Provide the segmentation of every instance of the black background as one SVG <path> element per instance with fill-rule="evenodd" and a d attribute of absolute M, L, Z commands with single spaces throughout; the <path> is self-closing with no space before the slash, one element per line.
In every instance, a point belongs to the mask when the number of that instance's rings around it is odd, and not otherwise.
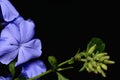
<path fill-rule="evenodd" d="M 32 19 L 35 23 L 36 27 L 35 38 L 39 38 L 41 40 L 42 44 L 42 49 L 43 53 L 40 59 L 44 61 L 47 67 L 50 68 L 47 58 L 49 55 L 53 55 L 57 57 L 59 63 L 60 62 L 61 62 L 68 59 L 73 56 L 77 51 L 79 47 L 82 50 L 86 49 L 86 46 L 89 40 L 93 37 L 98 37 L 102 39 L 105 43 L 106 47 L 105 51 L 111 56 L 111 60 L 117 61 L 116 62 L 116 64 L 108 66 L 108 71 L 106 71 L 107 77 L 105 78 L 101 77 L 101 75 L 96 75 L 85 71 L 80 73 L 77 72 L 77 69 L 68 71 L 60 72 L 65 76 L 69 78 L 71 80 L 115 80 L 120 78 L 116 74 L 119 73 L 119 58 L 120 60 L 119 45 L 120 41 L 119 36 L 120 32 L 118 28 L 119 27 L 118 22 L 118 5 L 116 3 L 112 2 L 104 2 L 100 1 L 94 2 L 96 1 L 90 2 L 92 1 L 76 2 L 71 0 L 67 1 L 67 0 L 62 1 L 62 0 L 57 1 L 39 0 L 10 0 L 12 4 L 13 4 L 20 14 L 22 16 L 26 19 Z M 56 74 L 52 73 L 54 74 L 50 74 L 45 77 L 43 77 L 43 80 L 57 80 Z"/>

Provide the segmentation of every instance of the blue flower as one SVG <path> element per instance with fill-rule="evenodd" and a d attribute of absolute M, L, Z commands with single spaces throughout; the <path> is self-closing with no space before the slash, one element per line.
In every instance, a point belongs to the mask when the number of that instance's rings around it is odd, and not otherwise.
<path fill-rule="evenodd" d="M 46 71 L 46 68 L 43 62 L 39 60 L 33 60 L 35 61 L 31 61 L 27 63 L 22 66 L 22 70 L 21 75 L 27 78 L 27 79 L 30 78 L 34 77 Z"/>
<path fill-rule="evenodd" d="M 19 14 L 12 4 L 11 4 L 9 0 L 0 0 L 0 20 L 4 20 L 4 21 L 8 22 L 13 20 L 19 16 Z"/>
<path fill-rule="evenodd" d="M 30 60 L 34 58 L 36 58 L 40 56 L 42 52 L 41 49 L 41 41 L 38 39 L 32 39 L 34 35 L 34 28 L 35 26 L 33 21 L 31 20 L 24 20 L 24 19 L 20 17 L 21 18 L 19 18 L 12 23 L 10 23 L 2 30 L 0 40 L 0 46 L 1 44 L 0 51 L 0 62 L 4 64 L 8 64 L 12 61 L 17 57 L 17 61 L 15 65 L 17 66 Z"/>
<path fill-rule="evenodd" d="M 0 80 L 13 80 L 9 77 L 6 77 L 0 76 Z"/>

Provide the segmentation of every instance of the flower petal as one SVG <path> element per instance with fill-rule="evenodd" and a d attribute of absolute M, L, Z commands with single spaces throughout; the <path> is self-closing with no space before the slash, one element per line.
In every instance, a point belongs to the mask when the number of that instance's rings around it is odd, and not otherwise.
<path fill-rule="evenodd" d="M 26 20 L 28 21 L 23 21 L 21 22 L 19 28 L 20 26 L 20 31 L 21 39 L 21 43 L 23 43 L 27 42 L 33 38 L 34 34 L 34 28 L 35 26 L 32 20 Z"/>
<path fill-rule="evenodd" d="M 20 40 L 20 38 L 19 27 L 18 27 L 14 24 L 10 23 L 2 30 L 1 34 L 1 38 L 4 39 L 9 40 L 7 41 L 11 44 L 16 44 L 17 45 Z"/>
<path fill-rule="evenodd" d="M 38 60 L 34 60 L 36 61 L 29 62 L 23 65 L 21 74 L 25 76 L 27 78 L 31 78 L 36 76 L 46 71 L 46 69 L 45 65 L 42 61 Z"/>
<path fill-rule="evenodd" d="M 17 49 L 18 47 L 19 46 L 10 45 L 9 42 L 8 42 L 4 40 L 1 40 L 0 38 L 0 45 L 1 43 L 0 52 L 0 62 L 4 64 L 8 64 L 13 60 L 15 59 L 18 53 Z"/>
<path fill-rule="evenodd" d="M 0 38 L 0 46 L 1 44 L 0 49 L 0 56 L 5 55 L 3 54 L 11 52 L 17 49 L 18 47 L 19 46 L 10 45 L 9 42 L 8 42 L 4 40 L 1 40 Z"/>
<path fill-rule="evenodd" d="M 0 80 L 12 80 L 12 78 L 8 77 L 6 77 L 0 76 Z"/>
<path fill-rule="evenodd" d="M 0 55 L 0 62 L 3 64 L 8 64 L 15 59 L 18 53 L 18 50 L 14 50 L 14 51 L 8 53 L 4 53 L 1 57 Z"/>
<path fill-rule="evenodd" d="M 39 39 L 35 39 L 33 40 L 32 40 L 29 42 L 21 45 L 20 49 L 19 50 L 18 59 L 16 65 L 16 66 L 26 62 L 30 60 L 30 59 L 37 58 L 42 54 L 41 47 L 41 43 Z"/>
<path fill-rule="evenodd" d="M 19 14 L 12 4 L 11 4 L 9 0 L 0 0 L 0 5 L 2 13 L 4 20 L 8 22 L 13 20 L 19 16 Z"/>
<path fill-rule="evenodd" d="M 18 16 L 14 21 L 11 22 L 13 23 L 17 26 L 19 26 L 22 21 L 24 21 L 24 18 L 22 16 Z"/>
<path fill-rule="evenodd" d="M 33 49 L 40 50 L 42 47 L 40 39 L 34 39 L 26 43 L 25 43 L 21 45 L 24 46 L 24 47 Z M 40 52 L 40 54 L 41 54 L 41 53 Z"/>

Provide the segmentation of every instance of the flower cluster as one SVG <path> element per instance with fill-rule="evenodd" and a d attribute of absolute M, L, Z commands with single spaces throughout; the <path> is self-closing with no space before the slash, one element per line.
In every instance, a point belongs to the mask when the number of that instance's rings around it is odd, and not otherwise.
<path fill-rule="evenodd" d="M 30 19 L 26 20 L 22 17 L 14 7 L 9 0 L 0 0 L 0 25 L 4 27 L 2 31 L 1 30 L 0 39 L 0 45 L 1 43 L 0 50 L 0 62 L 5 65 L 12 64 L 14 63 L 15 67 L 21 67 L 21 72 L 19 76 L 23 75 L 26 79 L 31 78 L 46 71 L 46 68 L 44 64 L 41 60 L 37 59 L 41 56 L 42 53 L 41 48 L 42 48 L 41 41 L 38 39 L 33 39 L 34 35 L 34 31 L 35 26 L 34 22 Z M 9 80 L 14 78 L 13 76 L 11 73 L 12 77 L 11 75 L 8 79 L 8 76 L 5 80 Z M 0 79 L 4 80 L 5 76 L 4 78 L 3 75 Z"/>
<path fill-rule="evenodd" d="M 96 74 L 100 73 L 103 77 L 106 77 L 106 75 L 104 71 L 105 70 L 107 70 L 108 69 L 107 64 L 114 64 L 115 62 L 111 60 L 110 61 L 110 57 L 107 52 L 103 52 L 105 48 L 105 45 L 100 39 L 96 38 L 92 38 L 90 42 L 88 43 L 87 50 L 86 50 L 82 52 L 79 52 L 79 50 L 75 56 L 75 60 L 79 61 L 83 61 L 84 63 L 82 68 L 80 68 L 79 72 L 80 70 L 80 72 L 86 69 L 88 72 L 92 72 Z"/>

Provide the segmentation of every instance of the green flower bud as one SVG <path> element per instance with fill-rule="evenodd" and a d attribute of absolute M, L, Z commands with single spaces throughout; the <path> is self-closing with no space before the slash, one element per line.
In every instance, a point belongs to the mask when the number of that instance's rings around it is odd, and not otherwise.
<path fill-rule="evenodd" d="M 100 58 L 99 61 L 102 61 L 110 59 L 110 56 L 104 56 Z"/>
<path fill-rule="evenodd" d="M 96 74 L 98 73 L 97 69 L 95 68 L 93 72 Z"/>
<path fill-rule="evenodd" d="M 93 58 L 89 56 L 88 55 L 87 60 L 92 61 L 93 61 Z"/>
<path fill-rule="evenodd" d="M 95 54 L 94 57 L 95 60 L 98 60 L 102 57 L 108 54 L 106 53 L 97 53 L 99 54 Z"/>
<path fill-rule="evenodd" d="M 101 68 L 104 68 L 102 69 L 107 70 L 107 65 L 102 63 L 100 63 Z"/>
<path fill-rule="evenodd" d="M 101 74 L 103 77 L 106 77 L 106 75 L 104 71 L 102 69 Z"/>
<path fill-rule="evenodd" d="M 92 67 L 97 67 L 97 62 L 95 61 L 91 61 L 91 64 L 94 66 Z"/>
<path fill-rule="evenodd" d="M 92 54 L 94 51 L 96 47 L 96 44 L 94 45 L 88 50 L 88 54 Z"/>
<path fill-rule="evenodd" d="M 104 77 L 106 77 L 106 76 L 105 72 L 101 69 L 100 64 L 98 67 L 97 65 L 97 71 L 100 73 L 102 73 L 100 74 Z"/>
<path fill-rule="evenodd" d="M 107 60 L 102 61 L 106 64 L 114 64 L 115 62 L 116 61 Z"/>
<path fill-rule="evenodd" d="M 94 69 L 91 63 L 89 61 L 88 65 L 88 68 L 92 71 L 94 71 Z"/>
<path fill-rule="evenodd" d="M 97 70 L 100 74 L 102 70 L 100 66 L 99 65 L 97 66 Z"/>
<path fill-rule="evenodd" d="M 86 67 L 86 69 L 88 72 L 92 72 L 91 71 L 89 67 Z"/>

